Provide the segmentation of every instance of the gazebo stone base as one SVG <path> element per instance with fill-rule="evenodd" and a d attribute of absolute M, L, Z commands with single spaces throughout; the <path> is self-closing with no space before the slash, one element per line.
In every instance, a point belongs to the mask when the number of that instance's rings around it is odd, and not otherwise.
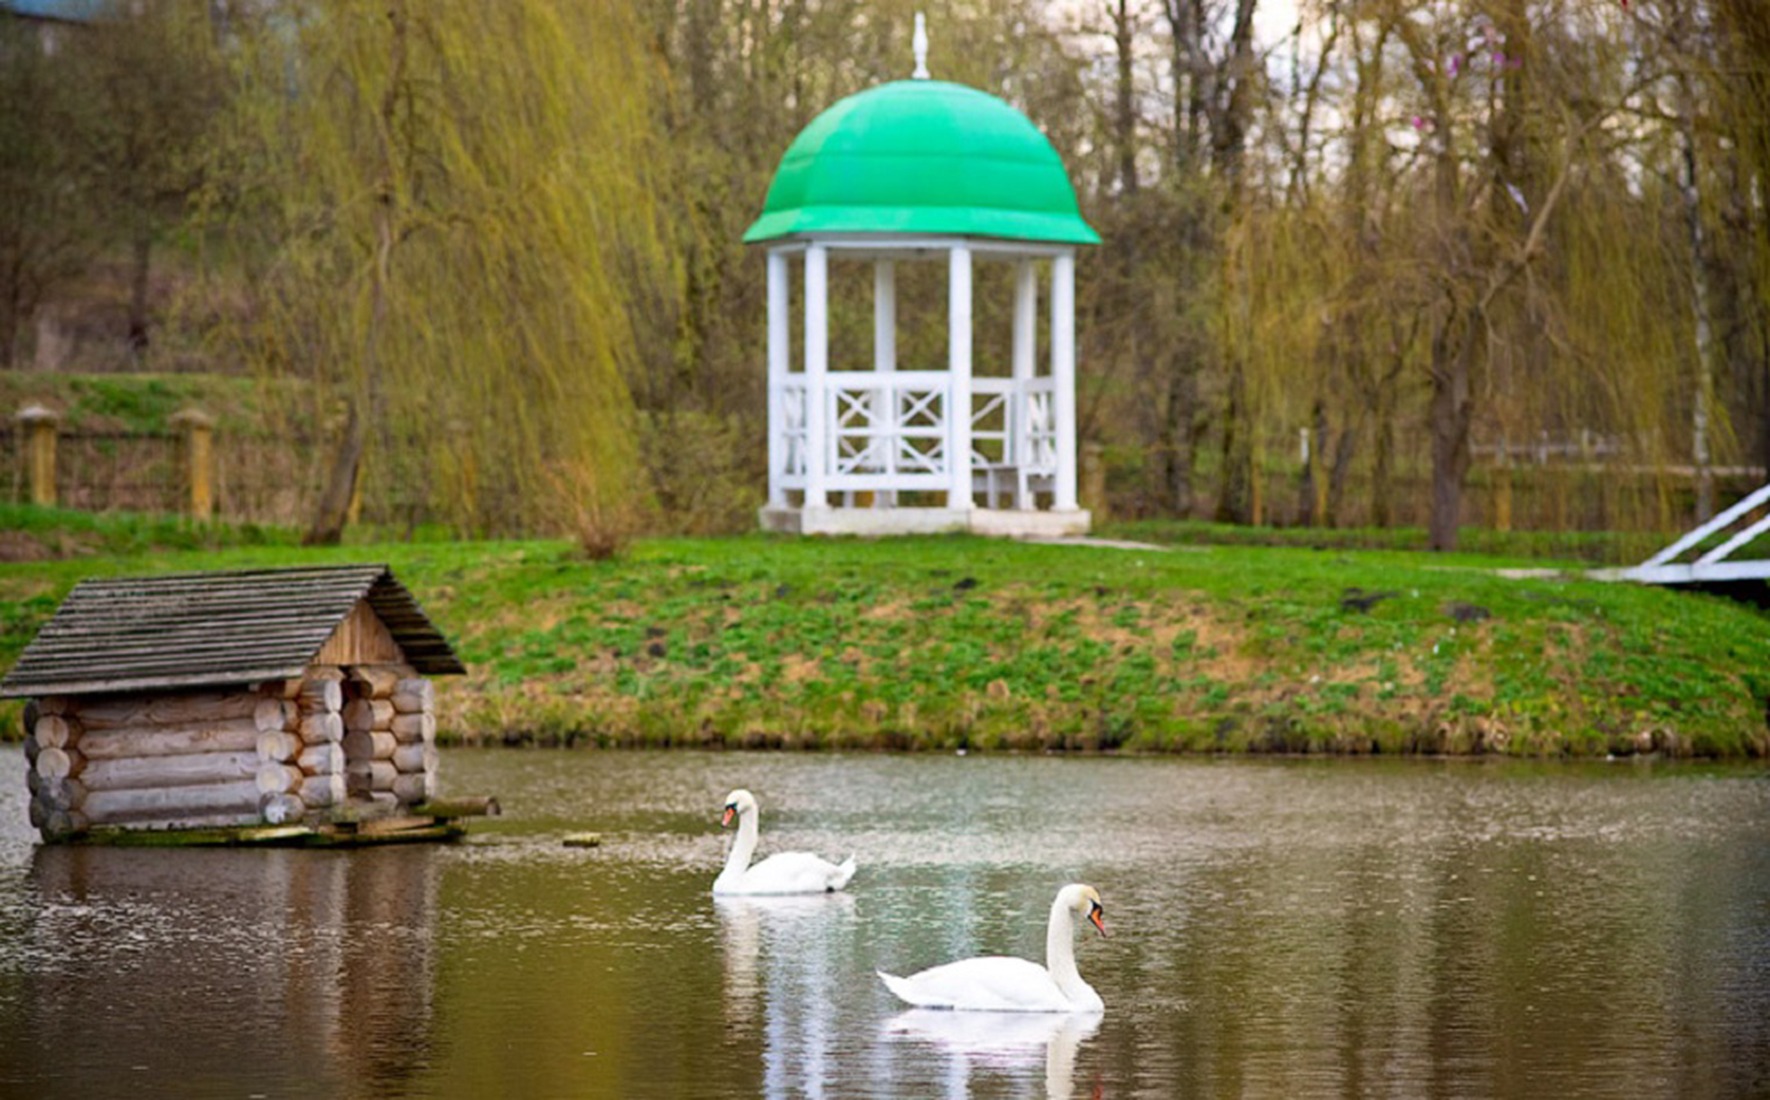
<path fill-rule="evenodd" d="M 1091 514 L 1088 510 L 1059 511 L 927 508 L 800 508 L 764 505 L 757 515 L 764 531 L 808 535 L 846 535 L 866 537 L 966 532 L 989 536 L 1012 538 L 1052 538 L 1085 536 L 1090 530 Z"/>

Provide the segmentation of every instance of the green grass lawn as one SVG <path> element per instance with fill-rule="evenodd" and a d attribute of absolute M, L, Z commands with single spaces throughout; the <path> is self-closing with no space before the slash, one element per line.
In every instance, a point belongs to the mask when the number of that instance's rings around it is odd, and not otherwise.
<path fill-rule="evenodd" d="M 1209 545 L 1146 550 L 1020 544 L 960 536 L 869 541 L 755 537 L 641 541 L 613 562 L 586 562 L 564 542 L 387 542 L 316 551 L 262 538 L 148 550 L 121 548 L 72 559 L 0 564 L 0 668 L 8 667 L 71 586 L 86 575 L 348 561 L 388 561 L 462 653 L 471 674 L 438 682 L 441 730 L 452 739 L 551 744 L 1205 751 L 1414 752 L 1601 755 L 1650 749 L 1675 755 L 1770 756 L 1770 620 L 1724 599 L 1575 578 L 1503 579 L 1492 567 L 1509 559 L 1404 552 Z"/>

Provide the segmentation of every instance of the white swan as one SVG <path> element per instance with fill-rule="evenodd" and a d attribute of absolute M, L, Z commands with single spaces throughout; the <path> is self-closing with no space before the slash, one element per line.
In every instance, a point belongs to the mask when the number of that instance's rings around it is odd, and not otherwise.
<path fill-rule="evenodd" d="M 758 843 L 759 817 L 757 802 L 749 790 L 739 789 L 731 792 L 726 801 L 721 824 L 727 828 L 735 817 L 738 822 L 738 832 L 723 869 L 712 887 L 714 895 L 770 895 L 824 893 L 843 889 L 857 869 L 852 855 L 839 866 L 810 853 L 802 852 L 778 853 L 751 867 L 750 862 Z"/>
<path fill-rule="evenodd" d="M 1104 1012 L 1102 998 L 1079 976 L 1074 957 L 1075 915 L 1082 914 L 1105 936 L 1102 905 L 1098 893 L 1091 886 L 1072 884 L 1060 889 L 1051 907 L 1047 931 L 1046 966 L 1018 958 L 999 956 L 975 957 L 931 968 L 904 978 L 878 972 L 887 987 L 902 1000 L 917 1007 L 993 1011 L 1050 1012 Z"/>

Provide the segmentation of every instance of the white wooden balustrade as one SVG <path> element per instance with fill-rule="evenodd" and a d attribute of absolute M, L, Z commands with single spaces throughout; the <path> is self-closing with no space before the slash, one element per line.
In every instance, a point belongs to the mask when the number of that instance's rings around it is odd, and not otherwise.
<path fill-rule="evenodd" d="M 1063 246 L 956 238 L 904 239 L 834 238 L 788 243 L 770 250 L 768 261 L 769 502 L 759 513 L 765 527 L 784 531 L 873 534 L 962 529 L 999 534 L 1055 535 L 1084 533 L 1090 517 L 1076 502 L 1073 293 L 1073 250 Z M 945 370 L 899 369 L 897 267 L 909 260 L 944 260 L 948 279 Z M 848 360 L 833 368 L 828 296 L 832 256 L 873 265 L 873 361 L 867 370 Z M 1013 265 L 1013 323 L 1008 376 L 976 374 L 973 350 L 973 265 L 978 260 Z M 1049 271 L 1049 322 L 1040 341 L 1040 271 Z M 803 306 L 795 334 L 790 289 L 796 271 L 803 280 Z"/>
<path fill-rule="evenodd" d="M 825 376 L 825 489 L 831 493 L 945 491 L 952 483 L 951 377 L 946 371 L 898 371 L 889 373 L 831 372 Z M 1030 508 L 1036 492 L 1051 492 L 1058 456 L 1050 377 L 1014 378 L 972 378 L 970 463 L 974 490 L 988 507 Z M 798 491 L 807 489 L 808 427 L 806 382 L 795 377 L 779 387 L 777 421 L 784 446 L 776 450 L 782 465 L 773 474 L 779 486 Z"/>

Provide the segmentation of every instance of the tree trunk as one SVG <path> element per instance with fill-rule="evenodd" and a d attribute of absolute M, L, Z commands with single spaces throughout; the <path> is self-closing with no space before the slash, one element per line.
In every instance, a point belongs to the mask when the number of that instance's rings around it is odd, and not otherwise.
<path fill-rule="evenodd" d="M 1118 175 L 1121 193 L 1126 196 L 1134 195 L 1138 189 L 1136 162 L 1136 114 L 1134 80 L 1134 28 L 1128 0 L 1119 0 L 1112 12 L 1117 71 L 1114 123 Z"/>
<path fill-rule="evenodd" d="M 313 520 L 302 540 L 304 545 L 338 545 L 341 541 L 343 532 L 348 523 L 350 505 L 355 493 L 361 464 L 366 445 L 366 426 L 357 401 L 352 399 L 347 406 L 347 421 L 338 449 L 334 455 L 326 483 L 315 509 Z"/>
<path fill-rule="evenodd" d="M 149 298 L 152 242 L 152 229 L 144 224 L 136 228 L 132 245 L 131 288 L 127 327 L 127 340 L 131 353 L 139 358 L 149 348 Z"/>
<path fill-rule="evenodd" d="M 1163 427 L 1166 459 L 1166 482 L 1170 503 L 1175 515 L 1183 519 L 1191 518 L 1196 506 L 1194 490 L 1194 459 L 1196 447 L 1195 419 L 1197 414 L 1196 373 L 1191 365 L 1176 362 L 1171 368 L 1165 423 Z"/>
<path fill-rule="evenodd" d="M 1693 99 L 1686 79 L 1681 79 L 1680 133 L 1683 176 L 1681 188 L 1690 256 L 1690 286 L 1694 342 L 1695 370 L 1692 415 L 1692 456 L 1695 469 L 1695 518 L 1698 523 L 1707 521 L 1714 513 L 1714 489 L 1710 439 L 1711 407 L 1714 393 L 1713 364 L 1712 306 L 1706 245 L 1701 213 Z"/>
<path fill-rule="evenodd" d="M 1710 435 L 1714 384 L 1714 307 L 1709 279 L 1708 251 L 1702 215 L 1697 128 L 1698 103 L 1690 73 L 1680 70 L 1676 77 L 1680 174 L 1679 185 L 1689 252 L 1689 289 L 1693 322 L 1694 362 L 1691 423 L 1692 435 L 1692 459 L 1695 470 L 1695 507 L 1697 523 L 1708 521 L 1715 509 Z M 1704 48 L 1689 39 L 1698 15 L 1693 11 L 1670 23 L 1670 46 L 1687 55 L 1701 52 Z"/>
<path fill-rule="evenodd" d="M 1223 172 L 1232 192 L 1240 189 L 1247 139 L 1252 126 L 1256 83 L 1260 75 L 1259 53 L 1255 47 L 1253 29 L 1258 0 L 1236 0 L 1224 73 L 1220 79 L 1219 111 L 1214 121 L 1214 162 Z"/>
<path fill-rule="evenodd" d="M 1171 67 L 1175 86 L 1176 108 L 1173 160 L 1179 178 L 1185 179 L 1200 171 L 1204 122 L 1207 112 L 1207 88 L 1203 44 L 1204 15 L 1197 10 L 1198 0 L 1164 0 L 1164 11 L 1168 21 L 1172 51 Z"/>
<path fill-rule="evenodd" d="M 684 25 L 684 49 L 692 111 L 697 119 L 709 120 L 714 117 L 713 106 L 717 91 L 714 60 L 715 46 L 713 39 L 721 19 L 716 3 L 709 0 L 689 0 Z"/>
<path fill-rule="evenodd" d="M 6 271 L 4 280 L 0 282 L 8 291 L 0 308 L 0 369 L 12 369 L 16 363 L 18 337 L 24 325 L 34 310 L 34 303 L 22 288 L 28 273 L 21 258 L 14 256 Z M 0 259 L 6 259 L 6 251 L 20 249 L 17 241 L 0 241 Z"/>
<path fill-rule="evenodd" d="M 1221 486 L 1215 517 L 1220 522 L 1246 524 L 1252 522 L 1252 448 L 1246 406 L 1246 382 L 1244 369 L 1238 363 L 1231 367 L 1223 437 Z"/>
<path fill-rule="evenodd" d="M 1770 481 L 1770 326 L 1760 325 L 1759 342 L 1759 354 L 1756 366 L 1758 382 L 1759 413 L 1758 420 L 1758 461 L 1766 472 L 1766 479 Z"/>
<path fill-rule="evenodd" d="M 1326 503 L 1322 520 L 1325 526 L 1334 527 L 1340 526 L 1346 488 L 1356 449 L 1356 443 L 1362 424 L 1362 417 L 1353 424 L 1343 428 L 1337 441 L 1330 471 Z"/>
<path fill-rule="evenodd" d="M 1370 497 L 1372 502 L 1370 520 L 1372 527 L 1387 528 L 1393 525 L 1394 517 L 1391 505 L 1392 499 L 1394 448 L 1393 404 L 1386 393 L 1380 393 L 1374 435 L 1372 477 Z"/>
<path fill-rule="evenodd" d="M 1469 460 L 1468 436 L 1473 410 L 1470 381 L 1471 367 L 1481 327 L 1479 318 L 1455 313 L 1446 319 L 1433 341 L 1430 414 L 1432 495 L 1429 522 L 1429 549 L 1448 552 L 1456 549 L 1461 513 L 1461 498 Z"/>

